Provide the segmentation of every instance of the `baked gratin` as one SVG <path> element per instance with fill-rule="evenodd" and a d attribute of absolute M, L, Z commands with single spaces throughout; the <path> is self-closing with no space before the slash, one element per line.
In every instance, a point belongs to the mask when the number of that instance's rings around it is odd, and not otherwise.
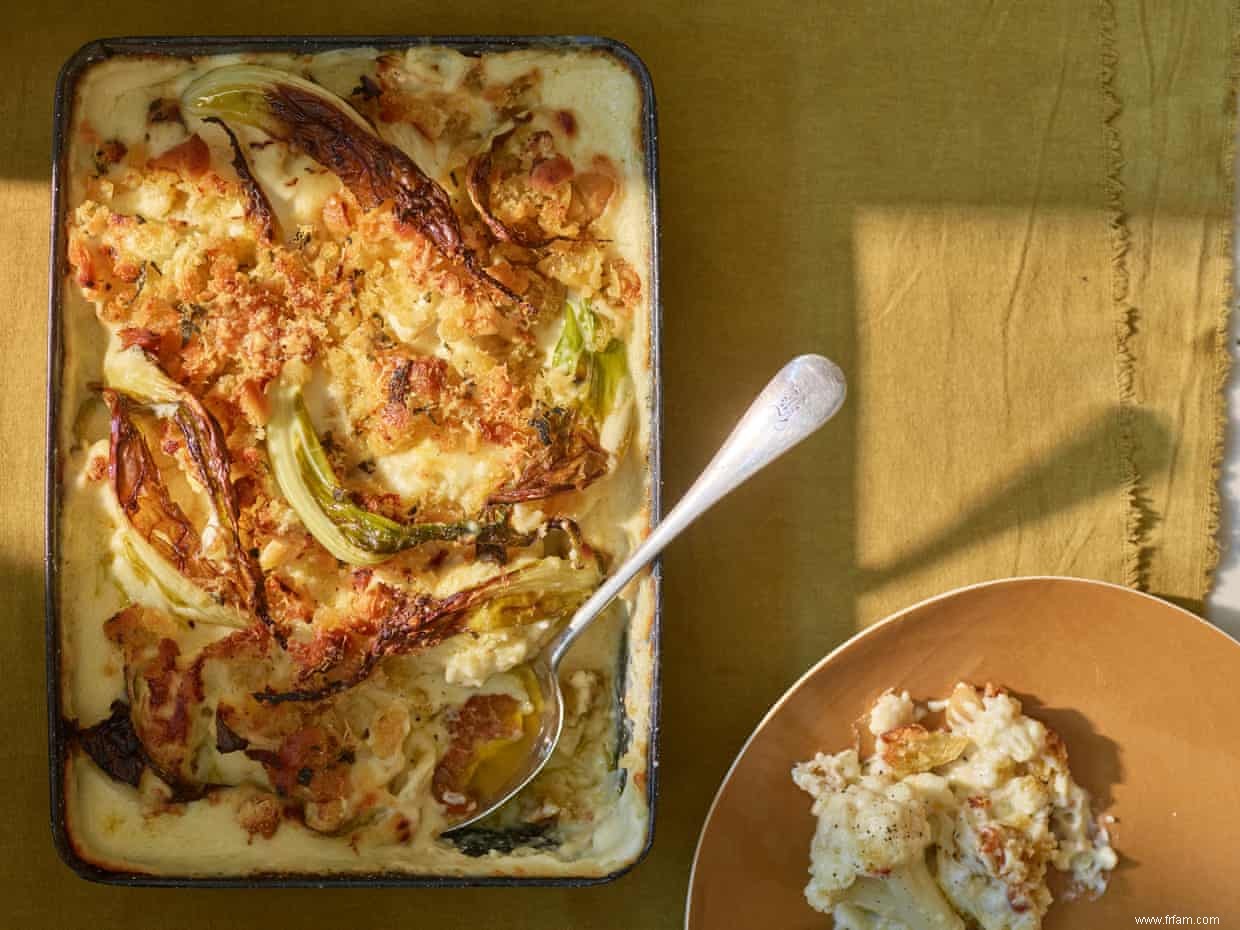
<path fill-rule="evenodd" d="M 917 705 L 906 692 L 889 691 L 877 698 L 857 746 L 832 755 L 821 754 L 793 768 L 793 781 L 812 797 L 816 826 L 806 898 L 812 907 L 832 916 L 838 930 L 1038 930 L 1053 898 L 1046 879 L 1051 868 L 1067 877 L 1067 895 L 1102 895 L 1117 861 L 1105 824 L 1092 814 L 1089 795 L 1071 776 L 1065 744 L 1055 732 L 1022 712 L 1022 703 L 1003 689 L 958 683 L 946 700 Z M 862 756 L 859 742 L 862 735 L 873 743 L 873 751 Z M 939 725 L 931 726 L 931 713 L 942 717 Z"/>
<path fill-rule="evenodd" d="M 59 620 L 66 832 L 78 858 L 106 870 L 167 876 L 376 873 L 436 876 L 604 876 L 635 860 L 647 842 L 653 580 L 637 581 L 565 661 L 566 733 L 548 769 L 511 804 L 480 826 L 449 832 L 519 760 L 541 699 L 525 664 L 650 528 L 652 205 L 644 151 L 642 86 L 627 64 L 605 50 L 550 47 L 469 55 L 438 46 L 391 53 L 357 48 L 308 56 L 117 57 L 91 66 L 78 81 L 68 145 L 60 421 Z"/>

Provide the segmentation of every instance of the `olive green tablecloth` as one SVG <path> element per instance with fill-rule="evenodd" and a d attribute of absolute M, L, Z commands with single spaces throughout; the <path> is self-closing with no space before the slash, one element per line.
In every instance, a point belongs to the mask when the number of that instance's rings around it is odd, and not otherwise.
<path fill-rule="evenodd" d="M 210 4 L 10 2 L 0 36 L 0 547 L 0 682 L 0 814 L 0 926 L 27 928 L 256 928 L 260 927 L 637 928 L 679 926 L 695 837 L 717 783 L 755 721 L 790 682 L 848 634 L 899 607 L 952 586 L 1010 574 L 1068 573 L 1131 583 L 1199 608 L 1213 563 L 1221 333 L 1228 299 L 1233 18 L 1231 3 L 1114 0 L 907 2 L 542 3 L 343 3 L 218 0 Z M 590 890 L 170 891 L 97 888 L 74 877 L 56 860 L 47 826 L 42 589 L 43 407 L 50 108 L 56 68 L 81 42 L 101 35 L 156 32 L 606 33 L 628 41 L 651 66 L 659 98 L 662 163 L 666 493 L 675 499 L 758 387 L 790 355 L 823 351 L 844 366 L 853 389 L 846 410 L 824 432 L 716 510 L 666 556 L 662 789 L 655 850 L 644 864 L 614 885 Z"/>

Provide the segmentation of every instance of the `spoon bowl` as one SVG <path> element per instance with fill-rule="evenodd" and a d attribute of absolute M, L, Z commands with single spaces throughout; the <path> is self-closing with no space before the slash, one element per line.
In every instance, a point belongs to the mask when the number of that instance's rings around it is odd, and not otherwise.
<path fill-rule="evenodd" d="M 499 789 L 484 797 L 476 797 L 474 811 L 452 825 L 448 833 L 473 825 L 496 811 L 526 787 L 542 770 L 550 759 L 559 741 L 563 729 L 564 711 L 564 699 L 557 675 L 557 668 L 552 665 L 547 650 L 543 651 L 525 666 L 531 673 L 541 696 L 538 727 L 531 749 L 522 766 L 512 772 Z"/>
<path fill-rule="evenodd" d="M 551 757 L 563 731 L 564 701 L 558 678 L 558 666 L 573 643 L 627 585 L 644 568 L 696 518 L 762 468 L 819 429 L 842 407 L 846 394 L 846 382 L 841 369 L 825 357 L 811 354 L 794 358 L 766 385 L 702 473 L 674 508 L 574 614 L 567 625 L 545 645 L 537 657 L 528 664 L 541 695 L 539 728 L 523 766 L 502 782 L 502 787 L 474 800 L 475 807 L 447 832 L 463 829 L 487 817 L 517 794 L 539 774 Z"/>

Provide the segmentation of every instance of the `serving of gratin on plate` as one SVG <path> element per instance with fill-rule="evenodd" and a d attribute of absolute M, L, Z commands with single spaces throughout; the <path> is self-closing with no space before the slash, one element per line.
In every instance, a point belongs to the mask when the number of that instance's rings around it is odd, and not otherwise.
<path fill-rule="evenodd" d="M 1134 925 L 1134 918 L 1153 915 L 1224 915 L 1240 912 L 1240 890 L 1232 880 L 1240 833 L 1240 732 L 1229 712 L 1240 667 L 1240 644 L 1188 611 L 1122 586 L 1069 577 L 1026 577 L 982 583 L 942 594 L 877 622 L 828 655 L 782 695 L 740 750 L 708 812 L 693 861 L 685 930 L 779 927 L 788 930 L 1068 930 Z M 1192 783 L 1184 782 L 1185 761 L 1191 759 Z"/>
<path fill-rule="evenodd" d="M 838 930 L 873 930 L 876 926 L 964 930 L 967 921 L 986 930 L 1038 930 L 1054 898 L 1047 884 L 1048 867 L 1069 876 L 1069 895 L 1101 895 L 1118 860 L 1104 822 L 1092 813 L 1088 793 L 1071 778 L 1066 745 L 1056 732 L 1022 713 L 1022 703 L 1001 687 L 957 682 L 946 699 L 918 704 L 906 692 L 885 691 L 874 703 L 852 747 L 833 754 L 820 753 L 791 769 L 794 783 L 812 797 L 817 825 L 810 852 L 810 881 L 804 894 L 813 909 L 832 915 Z M 866 755 L 859 751 L 863 738 L 873 746 Z"/>
<path fill-rule="evenodd" d="M 633 863 L 649 842 L 654 579 L 644 577 L 572 653 L 562 672 L 567 698 L 565 735 L 548 768 L 512 803 L 476 827 L 450 832 L 523 755 L 542 699 L 523 665 L 648 531 L 653 511 L 653 200 L 646 145 L 647 87 L 629 59 L 588 44 L 462 52 L 445 46 L 207 55 L 112 55 L 77 74 L 61 170 L 64 246 L 58 416 L 57 631 L 64 838 L 72 856 L 101 876 L 386 875 L 599 878 Z"/>

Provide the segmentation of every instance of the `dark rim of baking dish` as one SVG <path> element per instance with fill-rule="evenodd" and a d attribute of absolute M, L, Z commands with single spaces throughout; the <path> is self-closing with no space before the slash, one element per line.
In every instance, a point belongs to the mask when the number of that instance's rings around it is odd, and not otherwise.
<path fill-rule="evenodd" d="M 61 467 L 58 434 L 58 410 L 62 360 L 61 303 L 63 295 L 65 243 L 62 233 L 68 182 L 65 161 L 77 81 L 88 67 L 120 54 L 177 57 L 264 51 L 309 54 L 351 48 L 449 47 L 468 55 L 524 49 L 592 49 L 609 53 L 628 68 L 638 81 L 642 97 L 641 125 L 651 228 L 650 311 L 651 428 L 648 453 L 652 515 L 660 515 L 662 406 L 660 349 L 661 325 L 656 104 L 652 80 L 644 62 L 626 43 L 603 36 L 300 36 L 238 37 L 214 36 L 165 36 L 104 38 L 86 43 L 67 60 L 57 78 L 53 112 L 52 217 L 49 274 L 49 319 L 46 427 L 47 459 L 45 498 L 45 582 L 46 660 L 51 827 L 58 855 L 77 875 L 96 883 L 133 886 L 248 888 L 273 887 L 409 887 L 538 886 L 585 887 L 614 881 L 642 862 L 653 845 L 658 784 L 659 707 L 661 694 L 660 643 L 662 608 L 661 571 L 657 561 L 652 569 L 655 597 L 651 634 L 650 728 L 647 755 L 647 827 L 645 844 L 633 861 L 607 875 L 591 877 L 445 876 L 400 873 L 306 873 L 264 872 L 235 877 L 164 876 L 106 869 L 79 856 L 69 836 L 65 813 L 65 777 L 69 735 L 61 711 L 59 611 L 56 578 L 59 554 L 59 519 Z"/>

